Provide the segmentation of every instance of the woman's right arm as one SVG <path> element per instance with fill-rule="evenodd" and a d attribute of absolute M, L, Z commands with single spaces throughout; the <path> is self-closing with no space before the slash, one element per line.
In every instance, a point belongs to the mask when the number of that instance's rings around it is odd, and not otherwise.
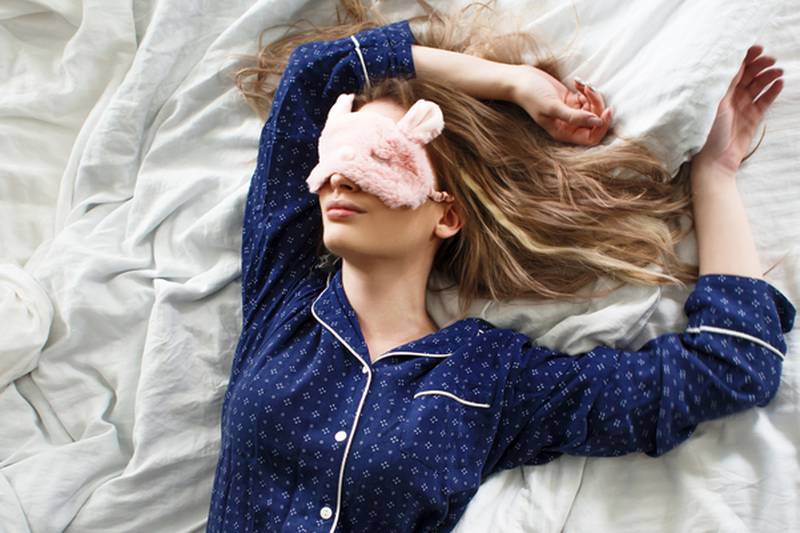
<path fill-rule="evenodd" d="M 355 34 L 358 45 L 350 37 L 304 43 L 293 50 L 274 97 L 269 117 L 262 128 L 257 165 L 252 177 L 245 205 L 242 242 L 242 293 L 244 330 L 254 323 L 260 328 L 276 314 L 299 281 L 306 277 L 316 261 L 315 252 L 322 225 L 318 196 L 310 192 L 305 181 L 310 171 L 318 162 L 317 143 L 329 111 L 339 94 L 358 92 L 367 82 L 367 74 L 372 83 L 386 77 L 415 77 L 411 49 L 412 37 L 407 19 L 380 27 L 367 29 Z"/>

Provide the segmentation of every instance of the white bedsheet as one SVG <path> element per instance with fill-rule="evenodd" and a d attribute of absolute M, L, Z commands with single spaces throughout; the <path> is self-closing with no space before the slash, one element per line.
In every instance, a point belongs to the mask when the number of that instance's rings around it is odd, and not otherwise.
<path fill-rule="evenodd" d="M 204 531 L 219 443 L 219 412 L 241 323 L 239 265 L 242 211 L 257 151 L 261 122 L 244 103 L 230 79 L 240 53 L 252 53 L 261 28 L 305 16 L 318 23 L 333 21 L 332 2 L 262 1 L 141 0 L 130 2 L 15 0 L 0 5 L 0 218 L 0 402 L 0 532 Z M 745 0 L 679 1 L 621 3 L 610 0 L 529 3 L 518 1 L 498 2 L 559 51 L 575 39 L 564 64 L 569 81 L 576 75 L 596 84 L 617 115 L 617 129 L 629 136 L 651 131 L 672 170 L 702 145 L 719 102 L 748 47 L 758 41 L 786 72 L 784 90 L 766 117 L 767 134 L 760 148 L 740 169 L 738 181 L 764 268 L 788 253 L 782 264 L 765 276 L 794 302 L 800 301 L 797 249 L 800 195 L 796 172 L 800 157 L 800 16 L 788 0 L 765 6 Z M 791 332 L 780 392 L 770 405 L 701 425 L 689 441 L 657 460 L 640 454 L 614 458 L 563 457 L 552 463 L 497 473 L 484 483 L 456 529 L 461 532 L 653 531 L 791 531 L 800 529 L 798 486 L 800 386 L 797 333 Z M 656 335 L 683 329 L 686 290 L 627 287 L 590 305 L 475 302 L 474 314 L 526 333 L 543 344 L 575 354 L 601 343 L 634 350 Z M 430 295 L 430 312 L 440 325 L 449 321 L 456 304 L 451 294 Z M 386 6 L 395 20 L 419 13 L 405 6 Z M 682 258 L 697 260 L 693 238 L 680 245 Z M 468 2 L 432 2 L 437 6 L 461 6 Z"/>

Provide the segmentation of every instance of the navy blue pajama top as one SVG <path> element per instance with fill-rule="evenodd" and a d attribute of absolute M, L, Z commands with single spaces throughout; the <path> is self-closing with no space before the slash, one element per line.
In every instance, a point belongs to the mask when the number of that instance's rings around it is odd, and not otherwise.
<path fill-rule="evenodd" d="M 374 82 L 386 76 L 415 77 L 411 51 L 413 36 L 405 20 L 343 38 L 302 44 L 292 52 L 261 134 L 258 160 L 246 201 L 242 250 L 243 325 L 222 407 L 221 442 L 207 525 L 208 532 L 444 532 L 452 530 L 483 480 L 494 472 L 519 466 L 544 464 L 562 455 L 617 456 L 638 451 L 657 458 L 691 436 L 698 423 L 767 404 L 777 392 L 787 346 L 783 334 L 792 330 L 796 309 L 783 293 L 763 279 L 724 274 L 701 275 L 683 307 L 689 322 L 683 332 L 661 335 L 632 352 L 599 345 L 586 353 L 566 354 L 535 344 L 524 334 L 472 317 L 454 322 L 436 332 L 386 351 L 372 363 L 355 313 L 342 287 L 341 268 L 326 272 L 317 265 L 316 248 L 322 225 L 318 196 L 309 192 L 304 179 L 318 161 L 317 141 L 328 112 L 340 93 L 358 91 L 369 77 Z"/>

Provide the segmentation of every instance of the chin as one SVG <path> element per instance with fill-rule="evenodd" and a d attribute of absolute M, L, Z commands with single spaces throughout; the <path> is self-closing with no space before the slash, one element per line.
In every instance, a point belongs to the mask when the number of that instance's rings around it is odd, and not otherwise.
<path fill-rule="evenodd" d="M 342 258 L 359 250 L 358 243 L 353 241 L 358 239 L 357 235 L 350 236 L 342 235 L 343 232 L 339 230 L 335 230 L 330 232 L 326 228 L 323 241 L 326 248 L 331 252 Z"/>
<path fill-rule="evenodd" d="M 347 236 L 341 235 L 334 236 L 326 234 L 324 238 L 324 246 L 331 252 L 345 260 L 353 260 L 369 258 L 376 256 L 377 250 L 368 246 L 369 243 L 365 242 L 363 238 L 359 238 L 355 233 Z"/>

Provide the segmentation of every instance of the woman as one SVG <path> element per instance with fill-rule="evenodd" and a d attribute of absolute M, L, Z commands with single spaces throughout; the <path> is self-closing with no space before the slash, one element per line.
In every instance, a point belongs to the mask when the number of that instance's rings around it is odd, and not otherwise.
<path fill-rule="evenodd" d="M 562 455 L 615 456 L 638 451 L 658 458 L 691 436 L 698 423 L 766 404 L 776 395 L 787 345 L 782 334 L 792 329 L 796 309 L 779 290 L 764 280 L 734 178 L 762 114 L 781 89 L 781 80 L 755 98 L 776 76 L 759 46 L 751 47 L 718 110 L 708 141 L 692 162 L 691 181 L 700 259 L 699 278 L 685 305 L 687 330 L 654 338 L 635 352 L 599 346 L 583 354 L 565 354 L 532 343 L 526 335 L 468 316 L 440 329 L 426 312 L 425 287 L 435 266 L 469 284 L 466 294 L 492 293 L 496 279 L 514 275 L 508 267 L 528 252 L 564 267 L 555 273 L 563 276 L 572 262 L 624 272 L 633 277 L 654 274 L 608 251 L 567 249 L 486 226 L 495 220 L 505 229 L 514 229 L 514 205 L 498 206 L 492 183 L 476 180 L 471 156 L 507 169 L 516 164 L 492 152 L 476 154 L 446 135 L 482 135 L 485 123 L 447 112 L 446 100 L 426 99 L 444 108 L 444 130 L 421 148 L 434 175 L 431 192 L 418 207 L 390 206 L 392 195 L 366 192 L 370 177 L 328 173 L 315 193 L 308 179 L 320 161 L 321 135 L 339 112 L 352 114 L 349 120 L 384 120 L 384 130 L 433 116 L 410 113 L 420 98 L 410 89 L 417 76 L 433 77 L 432 90 L 451 84 L 473 99 L 508 100 L 534 120 L 556 143 L 597 144 L 608 131 L 612 117 L 598 94 L 580 86 L 577 95 L 543 72 L 518 77 L 511 66 L 417 45 L 405 20 L 334 39 L 309 41 L 293 49 L 262 132 L 258 161 L 247 199 L 242 246 L 243 331 L 235 354 L 222 414 L 222 442 L 210 506 L 209 531 L 450 531 L 485 478 L 502 469 L 546 463 Z M 451 261 L 469 247 L 487 268 Z M 545 297 L 560 293 L 546 283 L 534 287 L 518 278 L 512 288 L 524 285 Z M 319 243 L 339 259 L 330 268 L 320 268 Z M 325 210 L 335 201 L 351 202 L 360 214 Z M 362 91 L 359 109 L 351 111 L 352 95 Z M 519 242 L 539 244 L 534 251 Z"/>

